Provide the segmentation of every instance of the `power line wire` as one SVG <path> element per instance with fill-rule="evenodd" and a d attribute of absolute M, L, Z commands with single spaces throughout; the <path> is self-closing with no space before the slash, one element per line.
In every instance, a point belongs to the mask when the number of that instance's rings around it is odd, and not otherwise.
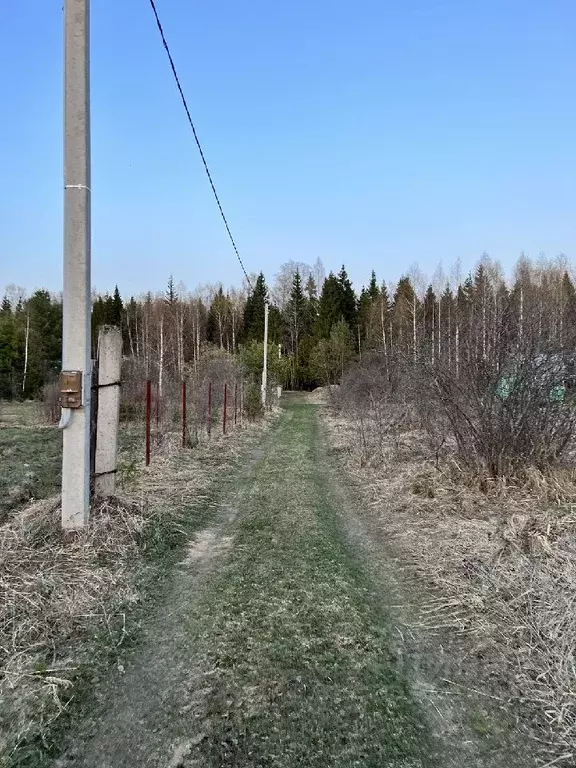
<path fill-rule="evenodd" d="M 200 142 L 191 115 L 181 84 L 164 32 L 156 7 L 154 0 L 150 0 L 150 3 L 162 41 L 168 57 L 175 81 L 182 100 L 191 129 L 207 176 L 230 240 L 245 277 L 251 290 L 253 289 L 250 279 L 244 265 L 226 217 L 218 195 Z"/>

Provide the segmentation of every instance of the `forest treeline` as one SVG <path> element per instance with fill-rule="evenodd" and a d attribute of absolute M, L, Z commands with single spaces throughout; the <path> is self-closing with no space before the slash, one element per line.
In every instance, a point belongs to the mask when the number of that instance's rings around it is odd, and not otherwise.
<path fill-rule="evenodd" d="M 430 282 L 414 267 L 393 286 L 379 279 L 374 271 L 367 286 L 356 292 L 344 267 L 326 277 L 320 260 L 314 266 L 296 262 L 284 263 L 270 288 L 263 273 L 251 277 L 251 285 L 225 290 L 222 285 L 202 287 L 191 293 L 170 278 L 164 291 L 123 300 L 117 288 L 110 294 L 93 296 L 92 318 L 94 345 L 100 325 L 115 324 L 122 327 L 125 355 L 137 363 L 142 374 L 157 381 L 180 379 L 207 354 L 239 354 L 248 372 L 258 376 L 262 363 L 265 297 L 270 300 L 269 335 L 271 372 L 278 382 L 289 388 L 307 388 L 338 381 L 348 366 L 372 350 L 378 350 L 386 360 L 399 357 L 442 366 L 458 377 L 464 362 L 493 363 L 528 336 L 544 347 L 566 348 L 572 343 L 576 328 L 576 290 L 565 259 L 532 261 L 521 255 L 508 281 L 499 265 L 484 254 L 471 274 L 462 277 L 456 267 L 448 279 L 439 268 Z M 9 286 L 0 307 L 0 398 L 26 398 L 39 396 L 44 385 L 55 379 L 61 367 L 62 298 L 40 289 L 27 298 L 23 290 Z"/>

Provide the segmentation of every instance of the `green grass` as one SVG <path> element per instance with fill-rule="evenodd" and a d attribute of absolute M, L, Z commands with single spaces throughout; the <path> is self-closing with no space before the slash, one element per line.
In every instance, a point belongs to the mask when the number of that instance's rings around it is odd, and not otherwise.
<path fill-rule="evenodd" d="M 0 433 L 0 523 L 10 511 L 17 509 L 33 499 L 41 499 L 57 492 L 61 481 L 61 452 L 62 436 L 58 429 L 41 429 L 13 427 L 2 427 Z"/>
<path fill-rule="evenodd" d="M 194 756 L 207 766 L 342 768 L 350 766 L 433 766 L 432 750 L 421 715 L 392 649 L 387 620 L 373 594 L 373 587 L 345 537 L 331 492 L 331 474 L 320 446 L 317 419 L 309 405 L 291 404 L 291 419 L 285 419 L 267 455 L 256 467 L 242 502 L 232 558 L 199 609 L 207 626 L 202 638 L 208 664 L 213 673 L 205 723 L 206 733 Z"/>
<path fill-rule="evenodd" d="M 41 403 L 37 401 L 10 401 L 2 400 L 0 403 L 0 423 L 9 426 L 35 426 L 44 423 L 44 414 Z"/>
<path fill-rule="evenodd" d="M 61 483 L 62 434 L 56 426 L 43 426 L 40 404 L 35 402 L 15 403 L 2 401 L 0 405 L 0 421 L 4 426 L 0 426 L 0 524 L 10 512 L 18 510 L 31 500 L 45 498 L 59 492 Z M 130 486 L 144 457 L 144 430 L 141 424 L 121 424 L 119 435 L 119 476 L 121 485 Z"/>

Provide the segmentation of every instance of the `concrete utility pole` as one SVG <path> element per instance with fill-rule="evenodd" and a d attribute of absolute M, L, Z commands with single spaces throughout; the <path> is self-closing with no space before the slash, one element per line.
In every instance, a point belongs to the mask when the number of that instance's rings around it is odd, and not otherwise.
<path fill-rule="evenodd" d="M 99 330 L 98 347 L 98 409 L 95 466 L 95 496 L 107 497 L 114 494 L 116 486 L 117 456 L 120 404 L 120 388 L 122 353 L 122 335 L 120 327 L 104 326 Z"/>
<path fill-rule="evenodd" d="M 267 299 L 265 299 L 264 308 L 265 312 L 264 317 L 264 344 L 263 361 L 262 384 L 261 394 L 262 398 L 262 404 L 265 408 L 267 399 L 267 364 L 268 342 L 268 320 L 269 308 Z"/>
<path fill-rule="evenodd" d="M 87 524 L 89 512 L 91 341 L 90 247 L 91 243 L 90 212 L 90 122 L 89 97 L 89 0 L 65 0 L 64 10 L 65 28 L 65 50 L 64 181 L 65 185 L 64 208 L 64 284 L 63 307 L 63 350 L 61 390 L 63 441 L 62 486 L 62 524 L 64 529 L 79 529 Z"/>

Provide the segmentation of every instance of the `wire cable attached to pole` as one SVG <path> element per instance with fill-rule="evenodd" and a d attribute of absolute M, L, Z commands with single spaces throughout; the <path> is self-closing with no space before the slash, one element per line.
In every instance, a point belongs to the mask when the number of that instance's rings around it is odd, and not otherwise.
<path fill-rule="evenodd" d="M 181 84 L 164 32 L 156 7 L 154 0 L 150 0 L 150 3 L 162 41 L 168 57 L 175 81 L 182 100 L 191 129 L 207 176 L 221 216 L 230 240 L 245 277 L 251 290 L 253 289 L 250 279 L 244 265 L 230 228 L 214 184 L 202 147 L 197 134 L 196 130 Z"/>

